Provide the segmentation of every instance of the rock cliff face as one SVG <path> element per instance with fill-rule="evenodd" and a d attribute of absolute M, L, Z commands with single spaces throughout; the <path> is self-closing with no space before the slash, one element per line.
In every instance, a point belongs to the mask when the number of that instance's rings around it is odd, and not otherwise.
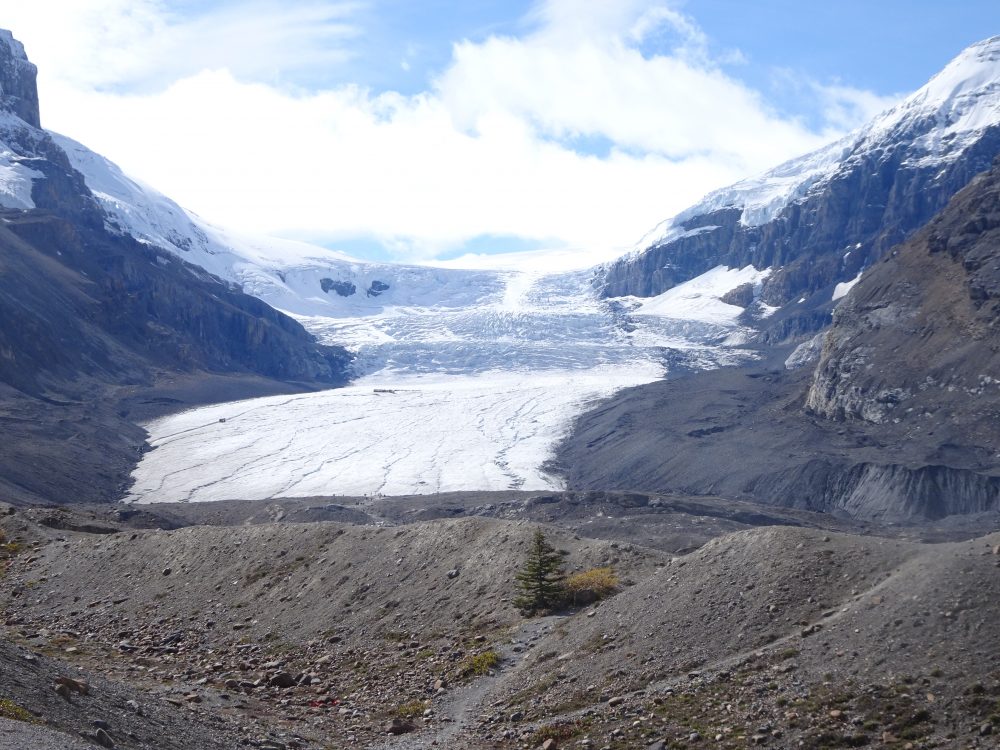
<path fill-rule="evenodd" d="M 23 45 L 15 39 L 9 31 L 0 29 L 0 109 L 11 112 L 34 128 L 40 128 L 39 103 L 36 84 L 37 69 L 27 58 Z"/>
<path fill-rule="evenodd" d="M 341 350 L 317 345 L 298 323 L 170 255 L 49 212 L 7 212 L 0 234 L 4 270 L 0 279 L 0 315 L 7 324 L 0 331 L 0 349 L 10 355 L 0 358 L 0 380 L 28 394 L 71 393 L 84 376 L 112 383 L 148 381 L 158 370 L 245 372 L 280 379 L 334 384 L 344 382 L 344 371 L 349 359 Z"/>
<path fill-rule="evenodd" d="M 861 420 L 877 424 L 894 423 L 902 430 L 948 432 L 953 451 L 964 445 L 995 456 L 1000 452 L 1000 213 L 1000 162 L 989 172 L 975 179 L 934 221 L 865 274 L 836 311 L 805 405 L 814 413 L 836 420 Z"/>
<path fill-rule="evenodd" d="M 106 229 L 106 215 L 64 153 L 46 132 L 39 129 L 34 66 L 25 58 L 23 47 L 6 32 L 0 31 L 0 140 L 38 175 L 30 187 L 35 210 L 9 212 L 0 231 L 0 244 L 4 249 L 4 273 L 0 278 L 0 305 L 5 323 L 0 345 L 10 355 L 0 359 L 0 381 L 34 392 L 72 382 L 75 370 L 115 379 L 120 372 L 163 368 L 202 369 L 225 372 L 249 372 L 275 378 L 333 383 L 343 383 L 348 356 L 343 350 L 318 345 L 297 322 L 176 257 Z"/>
<path fill-rule="evenodd" d="M 605 296 L 653 296 L 719 265 L 775 269 L 764 284 L 761 299 L 769 305 L 783 307 L 782 314 L 767 322 L 765 339 L 775 341 L 806 334 L 827 323 L 835 284 L 850 280 L 923 225 L 977 174 L 988 168 L 1000 149 L 1000 36 L 969 48 L 920 91 L 845 140 L 782 166 L 765 175 L 711 195 L 667 224 L 640 253 L 622 258 L 604 269 L 599 279 Z M 787 192 L 765 204 L 772 193 L 783 190 Z"/>

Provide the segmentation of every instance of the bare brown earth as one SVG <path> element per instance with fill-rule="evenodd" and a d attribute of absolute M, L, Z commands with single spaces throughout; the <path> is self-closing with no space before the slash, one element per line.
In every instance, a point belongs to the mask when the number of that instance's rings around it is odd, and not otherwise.
<path fill-rule="evenodd" d="M 115 747 L 406 748 L 536 748 L 549 736 L 561 747 L 800 747 L 991 747 L 1000 714 L 1000 640 L 997 593 L 1000 534 L 938 544 L 920 539 L 969 537 L 971 529 L 820 527 L 804 512 L 797 520 L 746 516 L 741 530 L 732 532 L 705 499 L 554 496 L 496 493 L 484 497 L 404 498 L 365 507 L 329 499 L 135 508 L 9 509 L 0 521 L 6 537 L 0 672 L 0 706 L 11 704 L 24 711 L 24 737 L 42 727 L 64 733 L 66 749 L 101 726 Z M 562 525 L 542 524 L 570 571 L 608 565 L 623 579 L 619 593 L 603 602 L 528 619 L 511 607 L 512 581 L 538 521 L 531 514 L 550 506 Z M 680 556 L 624 540 L 611 541 L 578 534 L 588 507 L 624 519 L 652 515 L 650 500 L 668 504 L 656 523 L 686 524 L 694 551 Z M 60 675 L 88 681 L 89 694 L 62 697 L 53 689 Z M 491 651 L 501 659 L 475 675 L 477 658 Z M 422 520 L 413 517 L 472 510 L 480 515 Z M 619 535 L 648 528 L 630 520 L 616 527 Z M 326 512 L 353 517 L 350 522 L 322 520 Z"/>

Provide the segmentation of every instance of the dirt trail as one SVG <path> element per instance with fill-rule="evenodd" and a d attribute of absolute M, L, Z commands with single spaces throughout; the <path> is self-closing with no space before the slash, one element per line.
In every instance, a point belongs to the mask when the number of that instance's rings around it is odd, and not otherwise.
<path fill-rule="evenodd" d="M 377 746 L 378 750 L 423 750 L 432 746 L 443 747 L 467 730 L 475 730 L 479 720 L 486 712 L 484 704 L 491 692 L 504 678 L 522 667 L 527 657 L 564 616 L 557 615 L 530 620 L 517 629 L 509 640 L 498 647 L 502 657 L 500 669 L 465 686 L 452 689 L 433 705 L 434 717 L 427 727 L 411 734 L 388 738 L 385 742 Z"/>

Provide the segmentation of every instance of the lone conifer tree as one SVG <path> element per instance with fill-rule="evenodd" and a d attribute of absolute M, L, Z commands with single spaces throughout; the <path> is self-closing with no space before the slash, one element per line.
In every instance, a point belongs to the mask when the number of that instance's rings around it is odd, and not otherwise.
<path fill-rule="evenodd" d="M 562 596 L 562 562 L 560 556 L 548 542 L 541 530 L 536 530 L 524 567 L 515 575 L 519 594 L 513 602 L 516 607 L 529 614 L 557 606 Z"/>

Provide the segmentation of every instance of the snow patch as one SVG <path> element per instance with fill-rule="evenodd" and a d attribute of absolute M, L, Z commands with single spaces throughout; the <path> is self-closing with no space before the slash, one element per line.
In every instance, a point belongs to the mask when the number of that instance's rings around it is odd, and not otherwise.
<path fill-rule="evenodd" d="M 819 360 L 822 350 L 823 343 L 826 333 L 822 331 L 796 347 L 791 354 L 785 361 L 785 368 L 790 370 L 796 369 L 810 365 Z"/>
<path fill-rule="evenodd" d="M 859 274 L 854 278 L 846 282 L 839 283 L 835 286 L 832 297 L 832 301 L 835 301 L 847 295 L 850 291 L 858 282 L 861 278 L 862 274 L 860 271 Z"/>
<path fill-rule="evenodd" d="M 0 207 L 18 209 L 31 209 L 35 207 L 32 197 L 32 190 L 33 180 L 45 177 L 42 173 L 29 168 L 3 144 L 0 142 Z"/>
<path fill-rule="evenodd" d="M 738 270 L 720 265 L 701 275 L 674 287 L 660 295 L 642 300 L 635 311 L 635 315 L 664 317 L 680 320 L 692 320 L 726 326 L 735 325 L 744 308 L 722 302 L 721 297 L 730 291 L 748 282 L 758 287 L 770 274 L 770 269 L 759 271 L 750 265 Z"/>
<path fill-rule="evenodd" d="M 779 310 L 781 309 L 780 306 L 772 306 L 758 301 L 757 305 L 759 312 L 759 317 L 763 319 L 770 317 Z"/>

